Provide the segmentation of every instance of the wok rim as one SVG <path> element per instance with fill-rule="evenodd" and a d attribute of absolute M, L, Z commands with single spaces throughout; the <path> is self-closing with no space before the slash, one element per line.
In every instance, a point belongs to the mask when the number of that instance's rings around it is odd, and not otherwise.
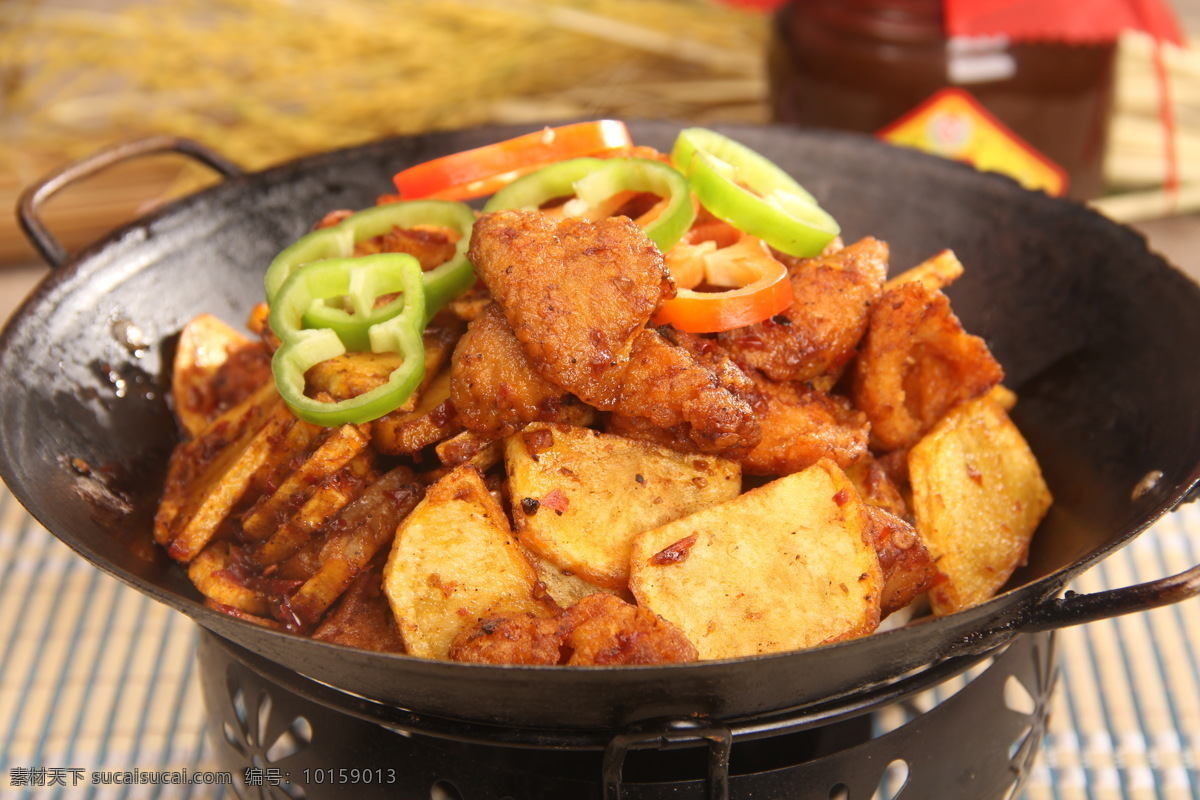
<path fill-rule="evenodd" d="M 53 529 L 35 509 L 39 504 L 21 481 L 6 448 L 0 448 L 0 474 L 14 497 L 38 524 L 97 568 L 138 591 L 187 615 L 196 623 L 220 637 L 223 625 L 245 626 L 273 640 L 335 654 L 348 654 L 416 668 L 471 675 L 516 672 L 559 681 L 572 674 L 633 675 L 717 672 L 735 665 L 787 662 L 860 646 L 873 639 L 911 636 L 915 628 L 943 631 L 949 648 L 947 655 L 991 649 L 1002 645 L 1018 631 L 1020 623 L 1077 576 L 1126 545 L 1182 503 L 1194 498 L 1200 488 L 1200 456 L 1185 479 L 1166 490 L 1134 525 L 1079 558 L 1027 583 L 1014 586 L 970 609 L 942 618 L 923 618 L 918 624 L 877 632 L 865 637 L 798 650 L 677 664 L 604 666 L 518 665 L 474 664 L 423 658 L 406 654 L 370 651 L 267 628 L 220 613 L 192 597 L 178 594 L 110 563 L 86 545 Z M 412 136 L 397 136 L 292 159 L 263 170 L 234 175 L 197 192 L 162 205 L 85 246 L 43 277 L 9 318 L 0 334 L 0 369 L 7 358 L 13 341 L 55 296 L 71 292 L 113 268 L 99 257 L 132 239 L 137 241 L 153 223 L 186 215 L 195 206 L 230 192 L 260 190 L 301 170 L 339 161 L 351 154 L 385 153 L 404 143 L 469 133 L 494 132 L 498 138 L 509 132 L 528 132 L 530 125 L 486 125 L 469 128 L 433 131 Z M 1002 175 L 977 173 L 973 168 L 915 151 L 894 149 L 865 135 L 802 129 L 784 125 L 723 124 L 710 126 L 721 131 L 774 131 L 769 135 L 795 136 L 816 141 L 834 140 L 857 141 L 864 147 L 888 148 L 891 157 L 918 161 L 934 169 L 961 170 L 975 174 L 979 180 L 1008 185 L 1015 183 Z M 1116 227 L 1140 240 L 1147 254 L 1178 271 L 1166 258 L 1150 249 L 1144 236 L 1128 227 L 1112 223 Z M 631 120 L 629 125 L 674 130 L 687 126 L 664 120 Z M 1042 195 L 1031 202 L 1056 205 L 1067 201 Z M 971 621 L 988 621 L 982 629 Z M 849 686 L 847 695 L 863 688 Z"/>

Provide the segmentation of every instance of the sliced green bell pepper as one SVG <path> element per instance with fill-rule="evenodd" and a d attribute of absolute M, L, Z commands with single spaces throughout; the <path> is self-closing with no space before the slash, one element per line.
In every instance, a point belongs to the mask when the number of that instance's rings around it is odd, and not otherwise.
<path fill-rule="evenodd" d="M 817 256 L 841 231 L 837 221 L 819 206 L 815 198 L 788 174 L 761 154 L 723 135 L 704 128 L 689 128 L 680 132 L 672 149 L 672 162 L 685 174 L 702 205 L 715 216 L 745 232 L 758 237 L 780 252 L 799 257 Z"/>
<path fill-rule="evenodd" d="M 589 207 L 596 207 L 621 191 L 647 192 L 666 199 L 666 207 L 644 227 L 644 232 L 664 254 L 679 241 L 691 226 L 695 216 L 690 187 L 682 173 L 665 163 L 649 159 L 621 157 L 608 159 L 578 158 L 557 163 L 520 177 L 494 195 L 484 207 L 484 212 L 515 208 L 536 209 L 548 201 L 573 195 Z"/>
<path fill-rule="evenodd" d="M 476 217 L 475 212 L 464 203 L 436 200 L 416 200 L 377 205 L 355 213 L 335 225 L 310 232 L 279 253 L 268 268 L 265 278 L 267 298 L 270 304 L 287 278 L 302 264 L 324 259 L 350 257 L 356 244 L 391 231 L 394 227 L 409 228 L 419 225 L 434 225 L 451 229 L 459 234 L 454 257 L 432 270 L 422 273 L 427 314 L 430 318 L 447 303 L 471 287 L 476 279 L 466 254 L 470 236 Z M 348 311 L 338 298 L 329 298 L 306 311 L 307 326 L 313 328 L 333 328 L 344 338 L 351 349 L 364 349 L 368 328 L 398 313 L 404 302 L 398 299 L 378 307 L 353 307 Z"/>
<path fill-rule="evenodd" d="M 279 395 L 299 418 L 324 426 L 364 423 L 379 418 L 402 405 L 423 380 L 425 368 L 424 331 L 427 311 L 420 263 L 409 254 L 387 253 L 351 258 L 333 258 L 311 262 L 296 268 L 278 288 L 270 307 L 269 325 L 282 342 L 272 358 L 272 369 Z M 367 308 L 375 297 L 399 292 L 400 307 L 396 314 L 369 327 L 366 342 L 372 352 L 400 352 L 404 363 L 392 372 L 385 384 L 359 396 L 330 404 L 305 395 L 305 373 L 317 363 L 347 353 L 348 345 L 332 328 L 305 328 L 304 318 L 309 307 L 326 299 L 349 296 L 354 304 Z"/>

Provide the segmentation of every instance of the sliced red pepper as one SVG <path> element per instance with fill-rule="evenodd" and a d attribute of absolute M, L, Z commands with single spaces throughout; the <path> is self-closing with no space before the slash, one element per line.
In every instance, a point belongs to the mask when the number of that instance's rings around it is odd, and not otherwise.
<path fill-rule="evenodd" d="M 632 146 L 632 140 L 624 123 L 613 120 L 599 120 L 548 128 L 500 142 L 434 159 L 400 171 L 393 179 L 400 196 L 407 200 L 424 198 L 450 200 L 462 200 L 486 196 L 493 193 L 520 176 L 549 163 L 577 157 L 595 155 Z"/>
<path fill-rule="evenodd" d="M 675 297 L 665 301 L 653 319 L 654 324 L 669 324 L 681 331 L 696 333 L 719 332 L 759 322 L 785 310 L 792 304 L 793 296 L 786 266 L 772 256 L 769 247 L 761 239 L 731 228 L 718 229 L 715 233 L 697 226 L 690 235 L 700 231 L 699 240 L 682 242 L 667 255 L 667 264 L 680 287 Z M 694 286 L 704 286 L 711 290 L 697 291 Z M 720 291 L 721 285 L 736 287 Z"/>

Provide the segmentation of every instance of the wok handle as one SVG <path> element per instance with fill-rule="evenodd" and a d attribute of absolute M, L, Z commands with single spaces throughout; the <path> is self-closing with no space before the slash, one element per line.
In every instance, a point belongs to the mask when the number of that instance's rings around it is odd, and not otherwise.
<path fill-rule="evenodd" d="M 1067 591 L 1063 597 L 1048 599 L 1028 613 L 1013 629 L 1022 632 L 1040 632 L 1092 622 L 1169 605 L 1200 595 L 1200 564 L 1179 574 L 1132 586 L 1086 594 Z"/>
<path fill-rule="evenodd" d="M 194 140 L 166 135 L 158 135 L 122 142 L 67 164 L 28 187 L 20 194 L 17 210 L 19 221 L 29 241 L 51 267 L 59 267 L 67 261 L 70 255 L 45 224 L 40 215 L 41 206 L 52 196 L 70 184 L 120 163 L 149 155 L 175 153 L 195 159 L 227 178 L 239 175 L 244 172 L 239 166 Z"/>

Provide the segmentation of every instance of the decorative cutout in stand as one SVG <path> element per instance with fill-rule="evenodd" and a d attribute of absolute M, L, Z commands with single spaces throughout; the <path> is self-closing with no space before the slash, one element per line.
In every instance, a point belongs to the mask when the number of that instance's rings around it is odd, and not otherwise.
<path fill-rule="evenodd" d="M 393 719 L 366 721 L 353 700 L 342 710 L 330 701 L 330 688 L 314 685 L 312 693 L 295 690 L 310 681 L 293 673 L 271 675 L 260 658 L 202 629 L 198 655 L 211 739 L 223 767 L 233 772 L 237 793 L 245 800 L 321 800 L 347 797 L 417 800 L 681 800 L 686 798 L 778 800 L 933 800 L 966 796 L 978 800 L 1011 800 L 1018 796 L 1046 731 L 1050 699 L 1058 674 L 1052 634 L 1021 635 L 990 657 L 946 661 L 900 680 L 874 704 L 863 704 L 861 695 L 814 717 L 810 711 L 723 724 L 663 720 L 659 726 L 640 724 L 635 731 L 596 732 L 608 745 L 581 745 L 566 731 L 562 741 L 538 747 L 480 743 L 479 731 L 469 724 L 440 720 L 434 728 L 398 727 Z M 647 742 L 668 743 L 665 749 L 646 749 Z"/>

